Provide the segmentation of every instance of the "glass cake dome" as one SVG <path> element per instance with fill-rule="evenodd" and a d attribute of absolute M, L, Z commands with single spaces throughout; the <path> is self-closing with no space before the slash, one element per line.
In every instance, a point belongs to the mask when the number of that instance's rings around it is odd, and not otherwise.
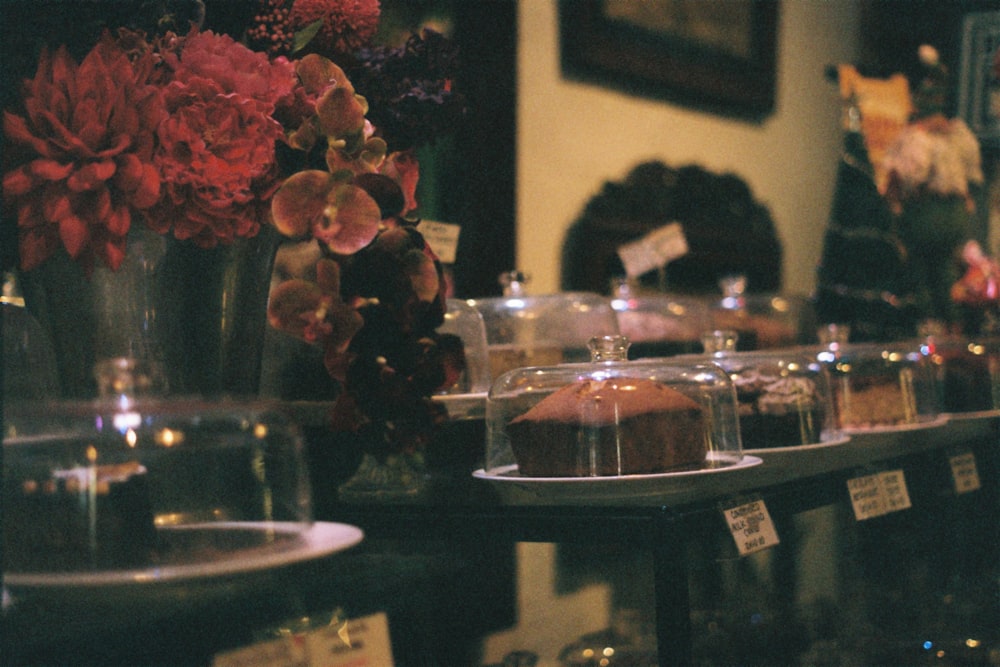
<path fill-rule="evenodd" d="M 481 312 L 486 330 L 490 375 L 494 379 L 510 369 L 532 366 L 543 366 L 586 361 L 591 357 L 586 344 L 592 336 L 615 335 L 619 333 L 617 316 L 606 297 L 593 293 L 573 292 L 533 296 L 527 295 L 524 288 L 526 278 L 519 271 L 501 275 L 504 296 L 469 300 L 468 304 Z"/>
<path fill-rule="evenodd" d="M 619 332 L 630 340 L 629 357 L 633 359 L 695 353 L 702 350 L 700 336 L 708 322 L 708 309 L 703 301 L 662 293 L 645 293 L 637 290 L 625 280 L 613 282 L 611 305 L 617 315 Z"/>
<path fill-rule="evenodd" d="M 311 497 L 299 432 L 275 404 L 147 397 L 119 393 L 90 402 L 36 401 L 10 406 L 3 444 L 3 488 L 5 569 L 9 573 L 57 573 L 120 570 L 150 571 L 220 559 L 234 551 L 255 554 L 293 544 L 312 524 Z"/>
<path fill-rule="evenodd" d="M 905 342 L 834 344 L 819 350 L 817 357 L 829 371 L 835 412 L 836 426 L 843 431 L 911 426 L 933 422 L 939 415 L 933 367 L 916 343 Z"/>
<path fill-rule="evenodd" d="M 709 329 L 734 330 L 740 334 L 739 347 L 741 351 L 783 348 L 812 341 L 812 331 L 807 338 L 802 332 L 811 329 L 810 322 L 813 317 L 809 300 L 804 296 L 760 293 L 746 294 L 746 277 L 741 275 L 724 276 L 719 282 L 723 297 L 708 304 Z"/>
<path fill-rule="evenodd" d="M 946 413 L 988 412 L 1000 409 L 1000 339 L 993 337 L 970 337 L 958 335 L 929 335 L 920 344 L 920 348 L 930 363 L 934 377 L 939 409 Z"/>
<path fill-rule="evenodd" d="M 484 394 L 488 391 L 491 381 L 487 348 L 486 330 L 482 315 L 476 308 L 464 301 L 457 299 L 448 299 L 444 323 L 438 328 L 438 332 L 456 335 L 462 340 L 466 365 L 465 370 L 457 383 L 443 393 L 449 394 Z"/>
<path fill-rule="evenodd" d="M 668 359 L 627 360 L 628 341 L 622 336 L 592 337 L 589 346 L 593 354 L 592 362 L 514 369 L 495 379 L 488 396 L 486 410 L 487 440 L 485 474 L 540 478 L 607 477 L 654 474 L 727 467 L 741 462 L 742 450 L 737 422 L 735 393 L 730 378 L 719 366 L 709 363 L 674 363 Z"/>
<path fill-rule="evenodd" d="M 732 379 L 737 397 L 737 405 L 742 445 L 745 450 L 769 449 L 800 446 L 832 441 L 841 437 L 836 421 L 828 371 L 822 362 L 803 348 L 789 348 L 778 350 L 736 351 L 738 334 L 734 331 L 714 330 L 703 334 L 705 355 L 686 355 L 678 359 L 711 361 L 722 367 Z"/>

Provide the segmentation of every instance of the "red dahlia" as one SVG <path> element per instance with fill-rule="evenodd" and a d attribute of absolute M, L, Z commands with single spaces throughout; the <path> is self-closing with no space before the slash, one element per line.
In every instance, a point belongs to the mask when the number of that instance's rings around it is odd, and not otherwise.
<path fill-rule="evenodd" d="M 24 82 L 24 115 L 4 112 L 4 134 L 17 150 L 27 153 L 27 161 L 3 175 L 4 200 L 16 208 L 19 229 L 21 266 L 25 271 L 37 267 L 61 246 L 89 272 L 98 260 L 116 270 L 124 257 L 126 235 L 131 225 L 133 211 L 153 206 L 160 194 L 160 178 L 152 162 L 154 131 L 166 113 L 159 89 L 138 80 L 128 57 L 107 34 L 78 65 L 63 46 L 53 54 L 43 50 L 34 79 Z"/>

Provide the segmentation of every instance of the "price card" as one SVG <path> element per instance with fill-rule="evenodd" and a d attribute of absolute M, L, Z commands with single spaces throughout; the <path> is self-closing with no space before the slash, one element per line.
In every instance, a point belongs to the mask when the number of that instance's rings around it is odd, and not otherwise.
<path fill-rule="evenodd" d="M 763 499 L 755 499 L 748 502 L 743 502 L 734 506 L 723 508 L 724 516 L 740 555 L 747 555 L 777 545 L 780 541 L 775 527 Z"/>
<path fill-rule="evenodd" d="M 880 483 L 887 513 L 908 509 L 912 506 L 910 500 L 903 470 L 899 469 L 880 473 Z"/>
<path fill-rule="evenodd" d="M 885 506 L 877 473 L 848 480 L 847 485 L 855 516 L 858 521 L 864 520 L 885 514 Z"/>
<path fill-rule="evenodd" d="M 460 236 L 461 226 L 457 224 L 425 220 L 421 220 L 416 229 L 424 238 L 428 245 L 441 262 L 445 264 L 454 264 L 456 259 L 458 241 Z"/>
<path fill-rule="evenodd" d="M 387 616 L 383 612 L 373 615 L 348 621 L 343 625 L 334 625 L 310 632 L 305 638 L 311 667 L 392 667 L 394 663 L 392 653 Z"/>
<path fill-rule="evenodd" d="M 904 472 L 900 469 L 870 474 L 848 480 L 847 485 L 856 520 L 860 521 L 911 508 L 911 502 L 905 480 Z"/>
<path fill-rule="evenodd" d="M 949 462 L 951 469 L 956 494 L 961 494 L 975 491 L 981 488 L 981 484 L 977 468 L 975 456 L 971 451 L 949 457 Z"/>
<path fill-rule="evenodd" d="M 216 655 L 213 660 L 212 667 L 390 667 L 394 665 L 387 617 L 383 612 L 373 615 L 357 619 L 334 622 L 325 626 L 263 642 Z"/>
<path fill-rule="evenodd" d="M 309 661 L 305 650 L 303 637 L 299 636 L 287 636 L 214 655 L 212 667 L 309 667 Z"/>
<path fill-rule="evenodd" d="M 635 277 L 665 265 L 671 261 L 688 253 L 688 247 L 682 226 L 677 222 L 673 222 L 650 232 L 637 240 L 618 247 L 617 252 L 628 276 Z"/>

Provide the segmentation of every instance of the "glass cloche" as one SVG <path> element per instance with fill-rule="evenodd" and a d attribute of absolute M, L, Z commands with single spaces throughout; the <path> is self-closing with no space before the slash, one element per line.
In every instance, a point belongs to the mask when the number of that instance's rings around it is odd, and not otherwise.
<path fill-rule="evenodd" d="M 488 352 L 484 322 L 482 316 L 478 310 L 465 301 L 457 299 L 448 299 L 444 323 L 438 329 L 438 333 L 456 335 L 462 340 L 465 368 L 455 384 L 434 395 L 432 399 L 446 406 L 450 422 L 471 418 L 481 422 L 485 411 L 485 400 L 491 381 Z M 477 441 L 482 444 L 481 432 Z"/>
<path fill-rule="evenodd" d="M 989 337 L 976 338 L 958 335 L 929 335 L 920 345 L 930 364 L 934 375 L 940 410 L 946 413 L 990 412 L 1000 409 L 1000 339 Z"/>
<path fill-rule="evenodd" d="M 804 296 L 755 293 L 746 294 L 746 277 L 741 275 L 724 276 L 719 282 L 723 297 L 711 303 L 709 309 L 710 328 L 724 330 L 736 330 L 740 335 L 739 346 L 742 351 L 781 348 L 812 341 L 811 327 L 812 311 L 810 301 Z M 804 331 L 811 331 L 807 341 Z"/>
<path fill-rule="evenodd" d="M 703 301 L 662 293 L 642 293 L 624 278 L 613 281 L 611 304 L 617 315 L 619 330 L 630 342 L 629 357 L 635 359 L 701 352 L 700 334 L 707 327 L 708 309 Z"/>
<path fill-rule="evenodd" d="M 209 566 L 235 551 L 249 556 L 293 546 L 312 524 L 310 491 L 299 432 L 274 405 L 259 403 L 148 398 L 114 393 L 93 402 L 31 402 L 11 406 L 3 442 L 3 537 L 6 573 L 19 576 L 129 569 L 165 576 L 168 568 L 196 563 Z"/>
<path fill-rule="evenodd" d="M 837 429 L 828 371 L 824 364 L 803 348 L 742 352 L 736 351 L 738 335 L 734 331 L 714 330 L 705 333 L 702 338 L 705 349 L 705 356 L 683 356 L 682 360 L 710 360 L 723 368 L 732 380 L 736 391 L 742 447 L 751 450 L 802 446 L 835 440 L 842 436 Z"/>
<path fill-rule="evenodd" d="M 487 348 L 486 332 L 483 317 L 477 309 L 465 301 L 457 299 L 448 299 L 444 323 L 438 328 L 438 332 L 456 335 L 462 340 L 466 365 L 465 369 L 457 383 L 443 392 L 449 394 L 484 394 L 488 391 L 491 381 Z"/>
<path fill-rule="evenodd" d="M 594 337 L 588 345 L 593 353 L 592 362 L 514 369 L 495 379 L 487 399 L 487 447 L 485 472 L 490 475 L 516 475 L 535 478 L 600 477 L 651 474 L 725 467 L 740 463 L 742 457 L 732 381 L 719 366 L 708 363 L 677 364 L 663 359 L 627 361 L 628 341 L 622 336 Z"/>
<path fill-rule="evenodd" d="M 817 357 L 829 370 L 837 427 L 843 430 L 856 430 L 897 427 L 922 424 L 936 420 L 939 412 L 936 395 L 933 371 L 929 361 L 916 344 L 909 342 L 882 343 L 832 344 L 819 350 Z"/>
<path fill-rule="evenodd" d="M 494 378 L 511 369 L 530 366 L 542 366 L 587 361 L 590 357 L 586 342 L 594 335 L 617 335 L 619 331 L 617 317 L 607 298 L 593 293 L 575 292 L 533 296 L 527 295 L 524 288 L 526 278 L 520 272 L 510 272 L 500 277 L 505 290 L 503 296 L 469 300 L 468 303 L 481 313 L 485 325 L 488 349 L 490 376 Z"/>

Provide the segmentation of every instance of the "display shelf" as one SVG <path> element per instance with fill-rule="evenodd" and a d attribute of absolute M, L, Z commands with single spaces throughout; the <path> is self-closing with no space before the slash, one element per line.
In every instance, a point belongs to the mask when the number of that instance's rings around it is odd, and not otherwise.
<path fill-rule="evenodd" d="M 995 414 L 945 417 L 919 427 L 852 433 L 848 444 L 796 453 L 760 454 L 764 463 L 728 477 L 725 485 L 708 485 L 680 493 L 642 494 L 630 499 L 596 497 L 590 502 L 564 503 L 560 498 L 535 503 L 496 494 L 485 481 L 458 482 L 449 502 L 445 490 L 428 504 L 376 506 L 336 506 L 335 517 L 364 526 L 368 534 L 397 539 L 434 539 L 482 544 L 500 541 L 553 542 L 567 544 L 615 543 L 631 550 L 644 548 L 652 555 L 656 629 L 659 664 L 679 665 L 694 664 L 692 614 L 689 586 L 693 568 L 689 548 L 693 543 L 714 545 L 722 562 L 741 559 L 720 508 L 749 499 L 763 501 L 779 531 L 812 511 L 835 511 L 846 520 L 850 534 L 872 542 L 883 532 L 904 543 L 891 545 L 881 557 L 892 561 L 904 550 L 925 551 L 936 568 L 949 559 L 950 543 L 939 542 L 935 553 L 933 530 L 911 530 L 909 537 L 920 549 L 905 543 L 906 531 L 897 527 L 936 521 L 943 512 L 950 525 L 981 534 L 994 562 L 1000 562 L 997 528 L 1000 516 L 998 458 L 1000 454 L 1000 420 Z M 910 506 L 877 516 L 852 515 L 851 481 L 898 471 L 903 481 Z M 952 456 L 972 454 L 980 487 L 966 494 L 956 491 Z M 839 575 L 850 579 L 857 574 L 849 568 Z"/>
<path fill-rule="evenodd" d="M 428 495 L 413 503 L 348 505 L 326 497 L 317 519 L 359 526 L 365 533 L 363 544 L 347 552 L 274 573 L 274 584 L 205 605 L 196 604 L 144 625 L 140 618 L 116 626 L 75 623 L 53 606 L 24 602 L 3 614 L 4 652 L 14 665 L 71 660 L 153 664 L 210 664 L 218 652 L 257 642 L 291 618 L 328 615 L 336 609 L 353 616 L 382 612 L 388 615 L 396 664 L 478 665 L 497 662 L 478 653 L 488 637 L 519 625 L 518 553 L 523 543 L 552 543 L 563 579 L 606 577 L 610 587 L 645 591 L 660 665 L 725 664 L 726 650 L 763 664 L 785 664 L 825 649 L 823 642 L 840 642 L 834 653 L 862 651 L 869 664 L 894 664 L 890 658 L 917 651 L 905 664 L 927 662 L 912 643 L 923 634 L 943 647 L 959 627 L 1000 648 L 1000 613 L 995 604 L 1000 544 L 1000 419 L 995 415 L 960 416 L 924 429 L 853 434 L 849 443 L 794 453 L 760 454 L 763 463 L 731 476 L 726 486 L 638 499 L 633 502 L 511 503 L 467 469 L 436 471 Z M 850 483 L 870 476 L 898 472 L 905 478 L 909 508 L 859 519 L 852 503 Z M 723 509 L 754 501 L 764 503 L 781 542 L 771 547 L 742 555 Z M 979 486 L 960 493 L 955 461 L 971 457 Z M 567 627 L 565 645 L 578 637 Z M 616 593 L 609 604 L 626 605 Z M 887 633 L 881 645 L 875 630 Z M 975 664 L 976 654 L 959 664 Z"/>

